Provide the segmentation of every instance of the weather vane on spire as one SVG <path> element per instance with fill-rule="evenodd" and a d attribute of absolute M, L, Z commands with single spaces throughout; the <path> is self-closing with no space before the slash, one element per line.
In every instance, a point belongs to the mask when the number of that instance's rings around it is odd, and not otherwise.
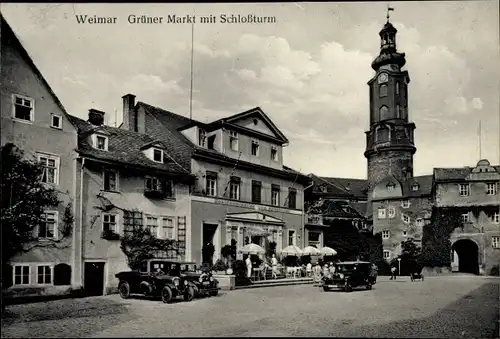
<path fill-rule="evenodd" d="M 389 3 L 388 5 L 387 10 L 387 22 L 389 22 L 390 16 L 390 11 L 394 11 L 394 8 L 390 7 Z"/>

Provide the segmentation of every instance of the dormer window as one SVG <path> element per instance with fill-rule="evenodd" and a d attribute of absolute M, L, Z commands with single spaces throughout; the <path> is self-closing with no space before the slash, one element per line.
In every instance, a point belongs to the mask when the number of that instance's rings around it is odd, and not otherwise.
<path fill-rule="evenodd" d="M 206 131 L 201 129 L 199 129 L 199 134 L 198 132 L 199 138 L 199 146 L 204 147 L 206 147 L 207 146 L 206 141 Z"/>
<path fill-rule="evenodd" d="M 104 135 L 97 134 L 93 134 L 95 135 L 92 135 L 92 139 L 94 148 L 105 151 L 108 151 L 108 137 Z"/>
<path fill-rule="evenodd" d="M 251 149 L 251 154 L 254 156 L 259 156 L 259 142 L 256 140 L 252 140 Z"/>
<path fill-rule="evenodd" d="M 389 183 L 387 186 L 387 190 L 390 191 L 394 191 L 395 187 L 396 186 L 392 183 Z"/>
<path fill-rule="evenodd" d="M 419 187 L 419 186 L 416 182 L 414 185 L 413 183 L 412 190 L 413 191 L 418 191 Z"/>
<path fill-rule="evenodd" d="M 153 161 L 160 163 L 163 163 L 163 151 L 159 149 L 155 148 L 153 148 Z"/>
<path fill-rule="evenodd" d="M 405 200 L 403 201 L 402 202 L 402 208 L 408 208 L 410 207 L 410 203 L 409 200 Z"/>
<path fill-rule="evenodd" d="M 276 146 L 271 146 L 271 159 L 274 161 L 278 161 L 278 151 Z"/>

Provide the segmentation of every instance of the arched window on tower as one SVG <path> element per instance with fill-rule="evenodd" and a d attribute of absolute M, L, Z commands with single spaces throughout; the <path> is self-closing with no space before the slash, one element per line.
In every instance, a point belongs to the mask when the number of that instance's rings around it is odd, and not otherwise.
<path fill-rule="evenodd" d="M 390 118 L 389 115 L 389 110 L 387 106 L 383 105 L 382 107 L 381 105 L 379 112 L 380 120 L 386 120 Z"/>
<path fill-rule="evenodd" d="M 399 95 L 400 90 L 400 86 L 399 82 L 396 82 L 396 95 Z"/>
<path fill-rule="evenodd" d="M 382 97 L 386 97 L 388 94 L 387 95 L 388 89 L 386 84 L 382 84 L 381 86 L 380 84 L 379 92 L 379 96 Z"/>

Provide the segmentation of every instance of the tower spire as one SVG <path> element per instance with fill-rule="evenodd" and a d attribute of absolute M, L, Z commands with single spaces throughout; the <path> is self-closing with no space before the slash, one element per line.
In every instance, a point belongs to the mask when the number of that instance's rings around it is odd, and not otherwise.
<path fill-rule="evenodd" d="M 387 17 L 387 21 L 389 24 L 390 15 L 390 11 L 394 11 L 394 8 L 390 7 L 389 3 L 387 6 L 387 14 L 386 19 Z"/>

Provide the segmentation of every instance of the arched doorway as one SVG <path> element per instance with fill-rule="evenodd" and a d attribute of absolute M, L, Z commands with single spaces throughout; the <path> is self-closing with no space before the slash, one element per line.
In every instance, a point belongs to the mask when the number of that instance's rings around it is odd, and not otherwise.
<path fill-rule="evenodd" d="M 452 261 L 456 261 L 458 259 L 458 272 L 466 273 L 479 274 L 479 249 L 477 244 L 473 240 L 467 239 L 462 239 L 455 242 L 452 247 L 452 256 L 458 256 L 458 258 L 453 258 L 452 257 Z"/>

